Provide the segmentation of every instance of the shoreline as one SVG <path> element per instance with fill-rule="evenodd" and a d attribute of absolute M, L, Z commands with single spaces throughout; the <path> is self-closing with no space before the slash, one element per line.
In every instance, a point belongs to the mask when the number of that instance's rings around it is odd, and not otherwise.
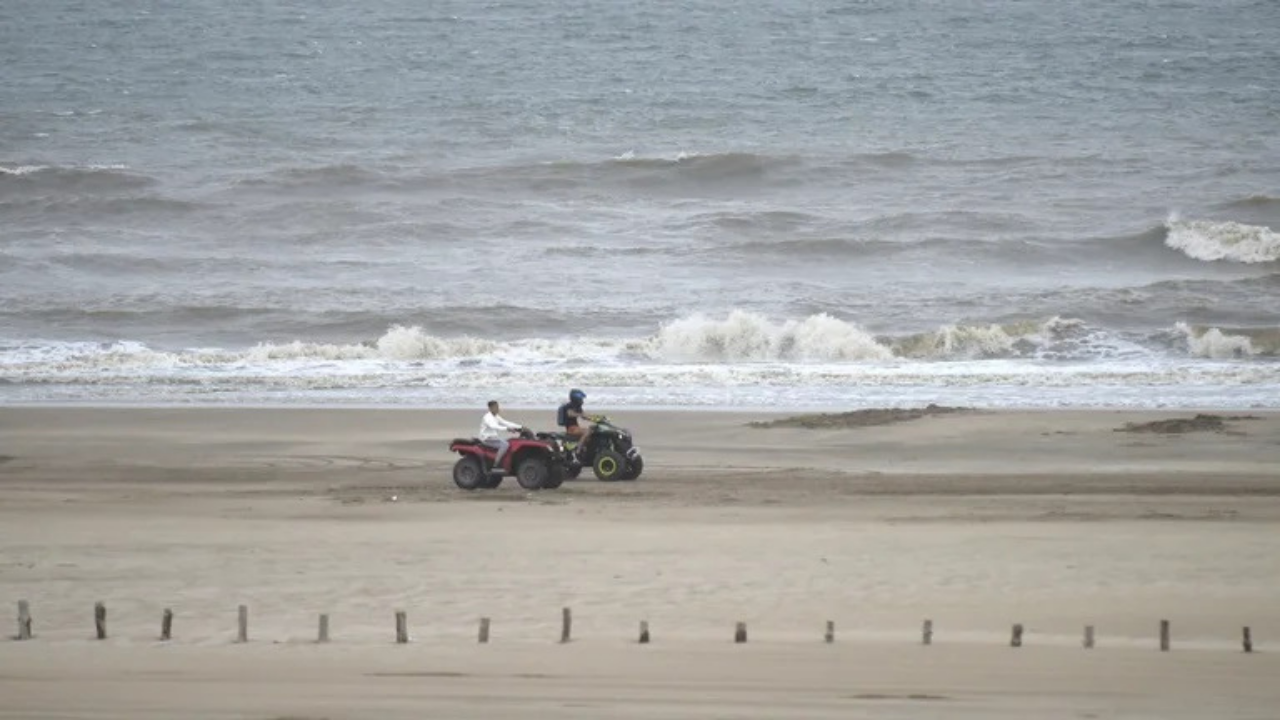
<path fill-rule="evenodd" d="M 740 414 L 757 413 L 769 415 L 788 414 L 835 414 L 860 410 L 909 409 L 931 405 L 955 407 L 990 413 L 1125 413 L 1144 414 L 1180 412 L 1280 414 L 1280 406 L 1183 404 L 1157 407 L 1141 407 L 1106 405 L 1088 406 L 1018 406 L 963 404 L 953 405 L 947 402 L 863 405 L 669 405 L 655 404 L 607 406 L 604 411 L 635 413 L 701 413 Z M 267 403 L 235 401 L 222 403 L 185 401 L 177 402 L 114 401 L 100 400 L 89 401 L 0 402 L 0 410 L 73 409 L 170 410 L 177 409 L 210 410 L 240 409 L 249 410 L 284 410 L 450 412 L 474 411 L 477 406 L 483 414 L 483 404 L 392 404 L 307 401 Z M 504 411 L 555 411 L 555 405 L 508 404 L 499 398 Z"/>

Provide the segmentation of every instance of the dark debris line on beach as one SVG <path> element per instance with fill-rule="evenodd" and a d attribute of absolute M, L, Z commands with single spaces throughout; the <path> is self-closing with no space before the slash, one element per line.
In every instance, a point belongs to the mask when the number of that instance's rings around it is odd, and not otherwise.
<path fill-rule="evenodd" d="M 920 419 L 927 416 L 978 412 L 972 408 L 939 406 L 934 403 L 923 408 L 915 409 L 886 408 L 882 409 L 867 409 L 842 413 L 827 413 L 803 415 L 769 421 L 756 421 L 748 423 L 748 427 L 765 429 L 783 427 L 790 428 L 821 429 L 850 428 L 884 425 Z"/>
<path fill-rule="evenodd" d="M 1228 432 L 1227 422 L 1232 421 L 1260 419 L 1256 416 L 1221 416 L 1201 413 L 1191 418 L 1179 418 L 1141 423 L 1128 423 L 1114 431 L 1119 432 L 1151 432 L 1167 434 L 1176 434 L 1192 432 Z"/>

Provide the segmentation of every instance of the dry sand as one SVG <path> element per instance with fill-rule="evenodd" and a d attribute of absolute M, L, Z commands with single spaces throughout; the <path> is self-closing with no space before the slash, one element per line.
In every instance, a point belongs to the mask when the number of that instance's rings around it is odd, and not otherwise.
<path fill-rule="evenodd" d="M 0 408 L 0 599 L 12 614 L 19 598 L 31 601 L 35 639 L 0 642 L 0 718 L 862 718 L 1280 718 L 1280 415 L 1270 413 L 1118 412 L 865 412 L 801 423 L 758 414 L 611 412 L 634 430 L 646 457 L 645 475 L 636 483 L 569 482 L 560 490 L 526 493 L 509 481 L 496 491 L 467 493 L 452 487 L 447 439 L 474 432 L 476 411 Z M 250 643 L 235 644 L 237 605 L 250 606 Z M 557 644 L 562 606 L 574 608 L 574 643 Z M 92 640 L 96 601 L 108 606 L 108 640 Z M 412 643 L 394 644 L 394 611 L 407 611 Z M 174 609 L 174 640 L 157 643 L 161 611 Z M 330 613 L 332 643 L 315 645 L 317 614 Z M 1173 651 L 1157 652 L 1159 620 L 1172 621 Z M 507 410 L 508 418 L 537 425 L 550 411 Z M 475 645 L 476 621 L 492 617 L 492 643 Z M 1239 652 L 1243 625 L 1251 625 L 1259 653 Z M 1013 622 L 1025 625 L 1024 648 L 1007 647 Z M 634 643 L 639 620 L 651 623 L 653 645 Z M 1097 649 L 1079 647 L 1085 624 L 1097 626 Z M 920 624 L 933 619 L 934 646 L 920 647 Z M 731 643 L 737 620 L 749 625 L 749 644 Z M 827 620 L 836 622 L 836 643 L 821 642 Z"/>

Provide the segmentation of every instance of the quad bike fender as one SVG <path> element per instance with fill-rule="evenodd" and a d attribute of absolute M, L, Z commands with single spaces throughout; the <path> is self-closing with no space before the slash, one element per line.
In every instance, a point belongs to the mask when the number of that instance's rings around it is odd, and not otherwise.
<path fill-rule="evenodd" d="M 493 449 L 477 444 L 466 443 L 464 444 L 450 444 L 450 451 L 455 452 L 462 457 L 466 457 L 471 456 L 487 462 L 494 454 Z"/>
<path fill-rule="evenodd" d="M 519 447 L 512 446 L 508 454 L 508 458 L 504 458 L 504 464 L 510 463 L 512 467 L 518 466 L 520 462 L 529 457 L 542 457 L 550 463 L 554 462 L 554 456 L 550 447 L 540 444 L 526 444 Z"/>

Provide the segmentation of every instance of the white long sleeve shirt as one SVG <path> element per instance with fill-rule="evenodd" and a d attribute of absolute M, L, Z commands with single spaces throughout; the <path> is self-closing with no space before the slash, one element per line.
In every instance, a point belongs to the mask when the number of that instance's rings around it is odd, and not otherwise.
<path fill-rule="evenodd" d="M 482 440 L 488 440 L 502 438 L 504 430 L 512 430 L 523 427 L 519 424 L 507 421 L 500 416 L 488 411 L 482 419 L 478 436 Z"/>

